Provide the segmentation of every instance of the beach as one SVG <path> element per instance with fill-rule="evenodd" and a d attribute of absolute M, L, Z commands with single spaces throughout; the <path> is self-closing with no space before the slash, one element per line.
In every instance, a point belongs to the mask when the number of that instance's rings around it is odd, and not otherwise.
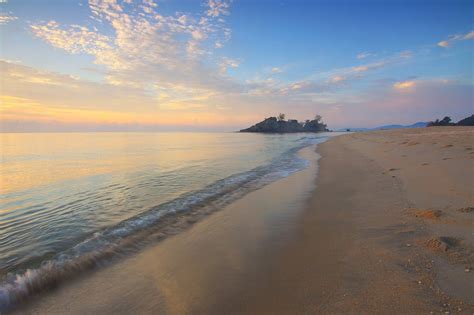
<path fill-rule="evenodd" d="M 176 227 L 177 233 L 133 255 L 103 268 L 87 273 L 17 308 L 17 313 L 162 313 L 171 314 L 274 313 L 288 314 L 303 313 L 331 314 L 350 313 L 461 313 L 470 314 L 474 311 L 473 290 L 473 199 L 474 129 L 470 127 L 439 127 L 356 133 L 334 137 L 320 145 L 307 147 L 298 153 L 310 163 L 308 167 L 247 194 L 224 208 L 194 216 L 186 228 Z"/>

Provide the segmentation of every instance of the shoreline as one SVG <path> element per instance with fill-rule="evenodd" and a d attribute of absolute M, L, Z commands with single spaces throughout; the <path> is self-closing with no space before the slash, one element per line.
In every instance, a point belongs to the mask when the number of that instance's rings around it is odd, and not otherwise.
<path fill-rule="evenodd" d="M 474 127 L 442 127 L 357 133 L 335 137 L 318 146 L 319 160 L 311 147 L 302 150 L 311 163 L 309 168 L 272 183 L 247 195 L 193 225 L 187 230 L 168 238 L 136 255 L 70 283 L 17 310 L 18 313 L 103 313 L 126 312 L 186 314 L 197 313 L 279 313 L 283 314 L 306 313 L 326 314 L 343 313 L 452 313 L 471 314 L 474 310 L 471 293 L 474 273 L 469 271 L 473 264 L 472 212 L 459 210 L 473 208 L 471 181 L 473 157 L 472 142 Z"/>
<path fill-rule="evenodd" d="M 308 199 L 314 189 L 318 155 L 314 153 L 316 146 L 312 145 L 299 151 L 298 155 L 309 161 L 309 167 L 251 192 L 220 210 L 199 220 L 186 229 L 108 267 L 89 273 L 61 286 L 57 290 L 40 295 L 14 310 L 14 313 L 43 313 L 56 314 L 65 312 L 74 313 L 83 313 L 150 312 L 182 314 L 187 313 L 219 313 L 238 308 L 236 304 L 226 304 L 238 295 L 243 299 L 250 299 L 247 280 L 257 277 L 266 267 L 268 260 L 281 250 L 282 246 L 290 240 L 295 233 L 294 229 Z"/>

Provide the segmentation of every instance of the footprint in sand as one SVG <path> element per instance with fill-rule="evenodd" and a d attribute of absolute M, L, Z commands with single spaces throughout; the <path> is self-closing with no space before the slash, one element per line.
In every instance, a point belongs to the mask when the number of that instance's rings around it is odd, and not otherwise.
<path fill-rule="evenodd" d="M 447 251 L 452 248 L 455 247 L 459 246 L 462 240 L 458 238 L 445 236 L 441 236 L 441 237 L 429 239 L 425 244 L 429 249 L 437 251 Z"/>
<path fill-rule="evenodd" d="M 444 213 L 440 210 L 421 210 L 423 211 L 418 211 L 415 215 L 415 217 L 429 219 L 436 219 L 440 218 L 443 214 Z"/>
<path fill-rule="evenodd" d="M 458 209 L 459 212 L 468 213 L 470 213 L 474 212 L 474 207 L 466 207 Z"/>
<path fill-rule="evenodd" d="M 388 171 L 390 172 L 400 170 L 399 168 L 390 168 Z"/>
<path fill-rule="evenodd" d="M 425 166 L 426 166 L 430 164 L 431 163 L 424 163 L 420 165 Z"/>
<path fill-rule="evenodd" d="M 452 144 L 448 144 L 442 147 L 445 148 L 453 147 L 453 145 Z"/>

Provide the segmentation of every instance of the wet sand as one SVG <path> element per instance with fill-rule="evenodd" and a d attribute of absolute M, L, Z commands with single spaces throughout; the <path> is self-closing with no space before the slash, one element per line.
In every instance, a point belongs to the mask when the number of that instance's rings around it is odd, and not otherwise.
<path fill-rule="evenodd" d="M 21 313 L 158 313 L 181 314 L 266 313 L 292 314 L 299 313 L 333 314 L 348 313 L 354 314 L 393 313 L 415 314 L 424 313 L 473 313 L 473 213 L 474 127 L 443 127 L 350 134 L 333 138 L 316 148 L 321 156 L 318 170 L 314 148 L 307 148 L 300 153 L 311 161 L 311 167 L 249 194 L 225 208 L 199 221 L 186 230 L 124 260 L 75 280 L 17 310 Z"/>
<path fill-rule="evenodd" d="M 307 201 L 315 187 L 315 181 L 317 169 L 317 155 L 313 146 L 301 150 L 300 155 L 310 162 L 309 168 L 266 186 L 245 196 L 232 204 L 200 220 L 184 231 L 181 226 L 177 227 L 178 233 L 142 251 L 138 254 L 60 286 L 57 290 L 40 296 L 17 310 L 18 313 L 58 314 L 63 313 L 77 314 L 106 313 L 162 313 L 173 314 L 218 313 L 236 311 L 253 299 L 258 287 L 254 280 L 265 270 L 272 259 L 294 235 Z"/>

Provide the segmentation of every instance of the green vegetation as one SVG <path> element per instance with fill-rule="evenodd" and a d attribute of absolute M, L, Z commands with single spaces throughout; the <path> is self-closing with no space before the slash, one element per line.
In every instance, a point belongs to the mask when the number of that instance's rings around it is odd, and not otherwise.
<path fill-rule="evenodd" d="M 449 116 L 445 116 L 442 120 L 437 119 L 428 123 L 427 127 L 438 126 L 474 126 L 474 115 L 472 115 L 468 117 L 463 119 L 456 123 L 453 123 L 451 118 Z"/>
<path fill-rule="evenodd" d="M 307 120 L 304 122 L 299 122 L 293 119 L 285 120 L 286 115 L 281 113 L 276 117 L 271 117 L 267 118 L 260 122 L 248 128 L 240 130 L 240 132 L 248 132 L 271 133 L 284 133 L 307 132 L 319 132 L 328 131 L 326 124 L 324 124 L 320 115 L 316 115 L 313 120 Z"/>

